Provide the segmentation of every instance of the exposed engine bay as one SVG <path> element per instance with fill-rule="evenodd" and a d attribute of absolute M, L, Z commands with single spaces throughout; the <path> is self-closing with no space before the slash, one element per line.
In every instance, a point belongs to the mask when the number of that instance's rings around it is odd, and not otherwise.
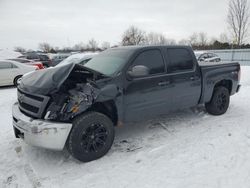
<path fill-rule="evenodd" d="M 58 92 L 51 94 L 51 102 L 47 109 L 44 119 L 54 120 L 67 121 L 82 113 L 92 105 L 100 92 L 95 83 L 96 80 L 104 78 L 98 73 L 94 72 L 90 72 L 89 70 L 82 69 L 82 67 L 77 66 L 73 68 L 73 69 L 68 77 L 65 81 L 60 88 Z"/>
<path fill-rule="evenodd" d="M 84 84 L 76 84 L 76 88 L 69 90 L 68 93 L 63 93 L 59 92 L 52 95 L 52 101 L 47 109 L 47 112 L 44 118 L 47 119 L 54 120 L 67 121 L 71 119 L 79 114 L 83 112 L 92 105 L 92 104 L 97 97 L 98 93 L 98 89 L 95 88 L 88 83 Z"/>

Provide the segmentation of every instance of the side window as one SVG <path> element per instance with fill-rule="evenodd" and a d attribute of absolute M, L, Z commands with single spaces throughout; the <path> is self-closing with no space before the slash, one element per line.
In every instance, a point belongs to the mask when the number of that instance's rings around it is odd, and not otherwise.
<path fill-rule="evenodd" d="M 206 58 L 204 53 L 203 55 L 201 55 L 199 59 L 205 59 Z"/>
<path fill-rule="evenodd" d="M 31 57 L 33 56 L 27 55 L 27 59 L 31 59 L 30 60 L 35 58 Z"/>
<path fill-rule="evenodd" d="M 133 63 L 133 66 L 139 65 L 143 65 L 149 68 L 149 72 L 151 75 L 154 74 L 163 73 L 165 69 L 164 62 L 160 51 L 158 50 L 148 50 L 139 54 L 136 58 Z"/>
<path fill-rule="evenodd" d="M 27 54 L 27 59 L 33 60 L 34 59 L 40 59 L 38 58 L 40 57 L 35 54 L 29 54 L 28 56 Z"/>
<path fill-rule="evenodd" d="M 216 57 L 216 54 L 211 54 L 213 53 L 209 54 L 211 58 Z"/>
<path fill-rule="evenodd" d="M 11 68 L 19 68 L 17 66 L 11 63 Z"/>
<path fill-rule="evenodd" d="M 12 68 L 12 64 L 8 62 L 0 62 L 0 69 L 11 69 Z"/>
<path fill-rule="evenodd" d="M 204 54 L 204 59 L 208 59 L 209 58 L 209 54 L 205 53 L 207 54 Z"/>
<path fill-rule="evenodd" d="M 168 51 L 169 64 L 168 65 L 168 72 L 171 73 L 185 71 L 192 70 L 193 68 L 194 62 L 193 64 L 193 59 L 191 55 L 187 49 L 170 49 L 166 50 Z"/>
<path fill-rule="evenodd" d="M 37 59 L 40 59 L 42 61 L 46 61 L 50 59 L 45 55 L 39 55 Z M 59 57 L 59 59 L 60 59 L 60 58 Z"/>

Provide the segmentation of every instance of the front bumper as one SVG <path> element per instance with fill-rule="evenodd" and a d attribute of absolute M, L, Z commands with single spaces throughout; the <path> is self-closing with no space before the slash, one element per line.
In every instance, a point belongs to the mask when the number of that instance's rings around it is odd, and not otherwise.
<path fill-rule="evenodd" d="M 16 137 L 23 138 L 26 143 L 30 145 L 44 148 L 48 149 L 59 150 L 63 150 L 64 147 L 69 134 L 73 124 L 69 123 L 53 122 L 45 120 L 40 120 L 31 118 L 25 115 L 20 111 L 18 107 L 18 103 L 15 103 L 12 108 L 13 122 L 14 130 Z"/>

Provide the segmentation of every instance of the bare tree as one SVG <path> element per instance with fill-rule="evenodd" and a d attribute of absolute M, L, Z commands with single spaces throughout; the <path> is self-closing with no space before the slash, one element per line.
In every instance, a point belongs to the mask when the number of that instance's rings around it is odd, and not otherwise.
<path fill-rule="evenodd" d="M 77 44 L 75 44 L 72 48 L 72 50 L 77 51 L 85 51 L 87 49 L 87 45 L 82 42 L 81 42 Z"/>
<path fill-rule="evenodd" d="M 225 33 L 221 33 L 219 37 L 219 41 L 223 43 L 230 43 L 230 41 L 227 34 Z"/>
<path fill-rule="evenodd" d="M 98 49 L 98 44 L 96 40 L 92 38 L 91 41 L 90 39 L 87 45 L 87 47 L 90 49 L 88 50 L 95 51 Z"/>
<path fill-rule="evenodd" d="M 244 43 L 244 41 L 246 38 L 247 33 L 248 29 L 249 21 L 249 10 L 248 1 L 246 0 L 230 0 L 229 5 L 228 15 L 227 20 L 228 25 L 232 33 L 233 37 L 234 40 L 233 40 L 236 45 L 239 46 Z"/>
<path fill-rule="evenodd" d="M 190 45 L 193 45 L 191 46 L 196 45 L 198 44 L 198 34 L 197 33 L 194 33 L 189 37 L 189 41 Z"/>
<path fill-rule="evenodd" d="M 51 48 L 52 50 L 52 47 L 49 43 L 43 42 L 44 43 L 40 43 L 38 47 L 40 47 L 38 48 L 42 50 L 42 51 L 47 53 L 50 52 Z"/>
<path fill-rule="evenodd" d="M 159 33 L 151 32 L 145 36 L 145 42 L 144 42 L 145 44 L 154 45 L 171 45 L 176 44 L 175 40 L 174 39 L 170 39 L 166 38 L 163 34 Z"/>
<path fill-rule="evenodd" d="M 26 52 L 26 49 L 22 47 L 21 47 L 17 46 L 19 47 L 14 47 L 14 51 L 22 53 Z"/>
<path fill-rule="evenodd" d="M 208 38 L 206 33 L 202 32 L 201 31 L 198 35 L 198 44 L 203 47 L 207 45 Z"/>
<path fill-rule="evenodd" d="M 102 51 L 103 50 L 107 50 L 106 49 L 110 48 L 110 43 L 108 42 L 103 42 L 101 46 Z"/>
<path fill-rule="evenodd" d="M 213 43 L 219 40 L 215 37 L 211 37 L 208 41 L 206 45 L 210 45 L 215 44 Z M 221 41 L 220 40 L 220 42 L 221 42 Z"/>
<path fill-rule="evenodd" d="M 151 32 L 145 37 L 145 44 L 154 45 L 158 45 L 165 44 L 167 39 L 166 38 L 163 34 Z"/>
<path fill-rule="evenodd" d="M 53 49 L 55 49 L 55 51 L 59 51 L 61 49 L 57 46 Z"/>
<path fill-rule="evenodd" d="M 123 46 L 132 45 L 140 45 L 144 43 L 145 41 L 145 32 L 134 26 L 130 26 L 124 33 L 122 37 L 122 44 Z"/>
<path fill-rule="evenodd" d="M 190 45 L 190 40 L 186 39 L 182 39 L 177 43 L 180 45 Z"/>

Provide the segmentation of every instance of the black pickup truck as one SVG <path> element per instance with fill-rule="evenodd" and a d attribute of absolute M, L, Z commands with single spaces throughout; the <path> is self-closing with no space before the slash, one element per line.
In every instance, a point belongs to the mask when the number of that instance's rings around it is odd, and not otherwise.
<path fill-rule="evenodd" d="M 24 76 L 18 88 L 18 102 L 13 105 L 13 124 L 16 137 L 23 138 L 26 143 L 36 146 L 57 150 L 67 149 L 77 159 L 85 162 L 97 159 L 106 154 L 111 147 L 114 139 L 114 127 L 123 123 L 143 120 L 156 117 L 163 114 L 180 109 L 192 107 L 203 103 L 208 113 L 215 115 L 222 115 L 228 110 L 230 96 L 239 91 L 240 67 L 239 63 L 206 63 L 198 64 L 191 47 L 183 46 L 133 46 L 115 48 L 107 50 L 94 57 L 84 65 L 72 64 L 37 71 Z"/>

